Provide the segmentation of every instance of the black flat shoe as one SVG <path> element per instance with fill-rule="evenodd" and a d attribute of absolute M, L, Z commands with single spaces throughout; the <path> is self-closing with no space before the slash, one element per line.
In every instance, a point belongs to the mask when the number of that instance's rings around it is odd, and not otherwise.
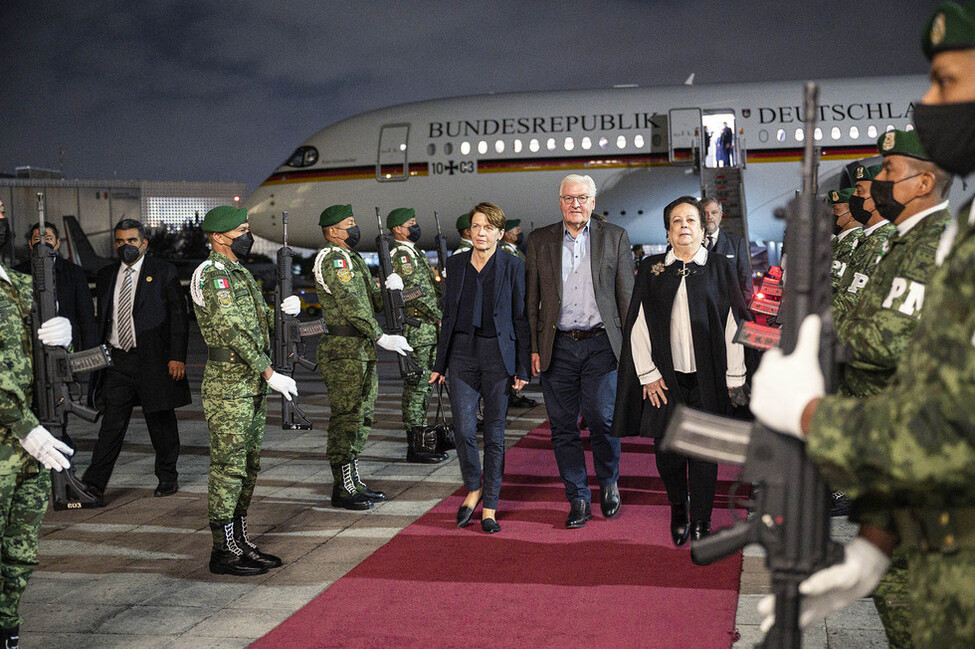
<path fill-rule="evenodd" d="M 476 508 L 467 507 L 462 505 L 458 510 L 456 518 L 458 528 L 466 527 L 471 522 L 475 509 Z"/>
<path fill-rule="evenodd" d="M 685 502 L 684 506 L 671 504 L 671 524 L 670 529 L 675 546 L 679 547 L 685 544 L 689 537 L 691 529 L 688 520 L 688 506 Z"/>
<path fill-rule="evenodd" d="M 692 541 L 699 541 L 711 534 L 711 526 L 710 521 L 694 521 L 690 523 L 689 530 L 689 536 Z"/>
<path fill-rule="evenodd" d="M 492 534 L 500 532 L 501 528 L 495 519 L 489 518 L 485 518 L 487 519 L 482 519 L 481 524 L 482 530 L 488 534 Z"/>

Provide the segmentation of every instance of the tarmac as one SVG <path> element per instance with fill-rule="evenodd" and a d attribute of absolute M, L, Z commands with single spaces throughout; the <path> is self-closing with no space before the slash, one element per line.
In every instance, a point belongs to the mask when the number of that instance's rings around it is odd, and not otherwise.
<path fill-rule="evenodd" d="M 261 471 L 249 517 L 249 531 L 265 551 L 282 556 L 286 565 L 258 577 L 244 578 L 211 575 L 207 569 L 211 540 L 206 513 L 208 433 L 198 393 L 206 350 L 192 322 L 188 369 L 194 403 L 178 410 L 181 442 L 179 492 L 171 497 L 154 498 L 153 450 L 139 408 L 135 411 L 122 452 L 105 494 L 105 508 L 48 512 L 43 523 L 38 566 L 21 601 L 21 646 L 27 649 L 201 648 L 240 649 L 270 631 L 463 484 L 456 457 L 437 465 L 406 464 L 399 401 L 401 384 L 393 357 L 380 355 L 380 391 L 373 430 L 360 462 L 360 471 L 371 487 L 386 491 L 391 500 L 363 513 L 330 507 L 331 473 L 324 456 L 329 399 L 318 375 L 299 368 L 298 376 L 301 404 L 315 425 L 312 431 L 281 431 L 279 398 L 270 399 Z M 889 646 L 872 600 L 864 599 L 804 633 L 803 648 L 870 649 Z M 748 547 L 745 552 L 736 627 L 740 637 L 734 649 L 750 647 L 761 638 L 756 602 L 770 590 L 761 547 Z M 539 403 L 532 409 L 510 409 L 505 444 L 512 445 L 547 419 L 537 382 L 525 391 Z M 68 429 L 79 448 L 74 461 L 80 472 L 88 465 L 98 426 L 72 418 Z M 856 533 L 853 525 L 834 518 L 834 537 L 844 541 Z"/>

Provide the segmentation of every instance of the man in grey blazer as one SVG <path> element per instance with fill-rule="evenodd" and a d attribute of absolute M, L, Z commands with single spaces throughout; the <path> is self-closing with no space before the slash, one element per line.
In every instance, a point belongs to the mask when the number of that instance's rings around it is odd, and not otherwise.
<path fill-rule="evenodd" d="M 591 177 L 572 174 L 561 180 L 558 199 L 563 218 L 561 222 L 532 231 L 527 243 L 527 314 L 531 330 L 532 376 L 539 376 L 551 427 L 553 447 L 570 508 L 566 523 L 567 528 L 582 528 L 591 517 L 591 495 L 578 421 L 580 412 L 588 424 L 596 475 L 600 486 L 600 506 L 606 519 L 617 515 L 621 504 L 618 488 L 620 440 L 609 436 L 616 395 L 617 367 L 622 341 L 622 321 L 626 315 L 635 278 L 629 237 L 623 228 L 591 217 L 595 206 L 596 186 Z"/>

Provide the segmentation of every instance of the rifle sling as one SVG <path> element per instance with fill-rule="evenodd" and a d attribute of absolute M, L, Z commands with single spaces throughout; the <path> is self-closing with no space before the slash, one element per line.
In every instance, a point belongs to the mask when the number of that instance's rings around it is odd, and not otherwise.
<path fill-rule="evenodd" d="M 348 325 L 326 324 L 326 335 L 331 336 L 338 336 L 364 338 L 368 338 L 359 329 L 353 326 Z"/>
<path fill-rule="evenodd" d="M 208 350 L 208 361 L 245 364 L 247 362 L 235 351 L 229 348 L 210 347 Z M 266 350 L 265 354 L 270 354 Z"/>
<path fill-rule="evenodd" d="M 975 549 L 975 507 L 939 508 L 899 508 L 892 512 L 894 521 L 902 546 L 924 552 L 939 551 L 943 553 L 952 553 L 960 549 L 971 550 Z"/>

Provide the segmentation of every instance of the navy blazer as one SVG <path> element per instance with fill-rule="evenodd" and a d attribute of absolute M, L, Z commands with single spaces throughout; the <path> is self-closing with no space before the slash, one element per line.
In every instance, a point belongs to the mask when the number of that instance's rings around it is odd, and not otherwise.
<path fill-rule="evenodd" d="M 500 354 L 508 374 L 526 381 L 530 379 L 529 369 L 531 340 L 529 326 L 525 311 L 525 265 L 521 259 L 503 252 L 499 247 L 494 254 L 496 258 L 494 266 L 495 306 L 493 314 Z M 462 289 L 472 253 L 468 250 L 451 256 L 447 259 L 446 266 L 444 305 L 436 358 L 433 371 L 443 374 L 446 369 L 450 346 L 456 324 Z"/>

